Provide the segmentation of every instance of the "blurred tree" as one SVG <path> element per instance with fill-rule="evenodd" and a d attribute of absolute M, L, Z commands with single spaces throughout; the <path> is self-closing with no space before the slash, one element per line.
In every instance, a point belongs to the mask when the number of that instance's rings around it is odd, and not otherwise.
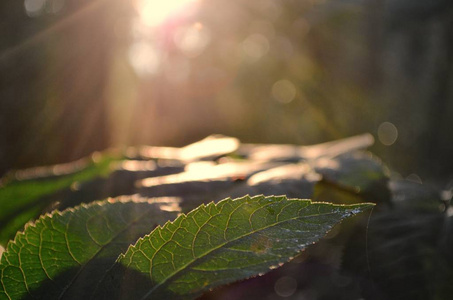
<path fill-rule="evenodd" d="M 215 132 L 236 136 L 246 142 L 260 142 L 310 144 L 365 132 L 372 132 L 378 139 L 373 151 L 405 176 L 413 173 L 446 181 L 451 176 L 453 141 L 450 137 L 453 108 L 452 94 L 453 16 L 451 0 L 405 0 L 275 1 L 218 0 L 199 2 L 196 10 L 185 9 L 184 14 L 166 20 L 158 26 L 140 25 L 140 15 L 145 15 L 139 1 L 123 1 L 27 0 L 23 3 L 7 0 L 2 3 L 2 34 L 0 61 L 0 124 L 3 132 L 0 136 L 0 173 L 9 168 L 71 160 L 110 145 L 131 144 L 182 145 Z M 24 3 L 47 3 L 45 9 L 27 16 Z"/>
<path fill-rule="evenodd" d="M 428 1 L 421 0 L 417 1 L 398 0 L 385 2 L 384 45 L 381 56 L 383 75 L 384 79 L 380 87 L 380 96 L 388 107 L 387 118 L 396 124 L 400 132 L 400 137 L 393 150 L 389 155 L 388 160 L 399 170 L 418 173 L 435 178 L 452 177 L 453 160 L 450 154 L 453 150 L 453 140 L 449 138 L 453 122 L 450 116 L 453 114 L 453 31 L 453 4 L 449 1 L 444 0 Z"/>

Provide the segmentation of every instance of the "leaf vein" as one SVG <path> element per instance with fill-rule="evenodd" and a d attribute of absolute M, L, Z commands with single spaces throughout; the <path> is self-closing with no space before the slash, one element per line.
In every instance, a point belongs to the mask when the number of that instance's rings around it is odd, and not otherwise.
<path fill-rule="evenodd" d="M 210 250 L 204 253 L 204 255 L 196 258 L 193 260 L 185 264 L 178 269 L 177 269 L 161 282 L 157 284 L 147 293 L 140 299 L 144 300 L 149 296 L 157 289 L 165 284 L 169 280 L 188 267 L 193 264 L 199 259 L 219 249 L 220 249 L 226 245 L 234 242 L 250 235 L 269 228 L 274 226 L 280 223 L 287 222 L 294 220 L 308 218 L 319 215 L 319 213 L 314 215 L 302 216 L 299 215 L 282 221 L 273 223 L 267 226 L 265 226 L 259 229 L 253 230 L 245 234 L 239 236 L 235 238 L 220 244 L 214 247 Z M 333 215 L 337 212 L 327 213 L 322 214 L 324 215 Z"/>

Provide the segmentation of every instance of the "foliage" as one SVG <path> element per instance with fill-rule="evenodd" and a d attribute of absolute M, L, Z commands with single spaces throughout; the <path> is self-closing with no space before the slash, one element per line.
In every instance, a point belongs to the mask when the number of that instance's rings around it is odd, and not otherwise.
<path fill-rule="evenodd" d="M 45 199 L 44 196 L 49 196 L 62 189 L 68 188 L 73 184 L 92 180 L 100 176 L 107 176 L 111 171 L 111 164 L 115 157 L 108 155 L 98 155 L 98 160 L 95 159 L 79 161 L 70 165 L 62 165 L 49 168 L 43 168 L 34 171 L 22 172 L 23 177 L 32 176 L 30 180 L 15 180 L 13 175 L 7 176 L 3 179 L 7 187 L 0 190 L 0 199 L 2 199 L 0 214 L 0 244 L 5 245 L 8 240 L 29 220 L 35 218 L 44 209 L 51 204 L 52 198 Z M 54 176 L 60 172 L 67 172 L 59 176 Z M 45 178 L 34 178 L 38 174 Z M 14 176 L 21 176 L 20 171 Z"/>
<path fill-rule="evenodd" d="M 214 136 L 183 148 L 139 147 L 128 149 L 122 154 L 109 151 L 72 164 L 17 171 L 2 179 L 3 186 L 0 190 L 1 223 L 7 225 L 0 228 L 1 244 L 7 247 L 2 258 L 2 288 L 13 299 L 44 296 L 50 298 L 140 299 L 152 291 L 150 297 L 180 298 L 197 296 L 204 292 L 202 299 L 232 298 L 237 299 L 263 299 L 280 291 L 281 280 L 293 282 L 293 288 L 281 295 L 312 292 L 322 299 L 443 299 L 452 292 L 449 282 L 453 275 L 451 217 L 446 213 L 449 203 L 441 200 L 438 192 L 418 183 L 391 178 L 387 169 L 376 157 L 362 150 L 373 142 L 369 134 L 312 146 L 240 144 L 236 139 Z M 319 206 L 321 212 L 333 210 L 332 219 L 326 215 L 281 222 L 265 229 L 265 224 L 275 222 L 275 212 L 290 202 L 293 206 L 308 207 L 300 212 L 308 212 Z M 363 208 L 362 202 L 373 202 L 377 204 L 372 214 L 346 220 L 321 238 L 332 225 L 344 217 L 343 209 Z M 254 278 L 208 291 L 213 287 L 250 277 Z M 228 212 L 235 210 L 229 223 L 230 229 L 223 223 Z M 102 202 L 94 200 L 125 195 Z M 293 198 L 314 200 L 312 204 L 304 200 L 287 200 Z M 29 221 L 22 233 L 14 234 Z M 35 209 L 28 214 L 22 214 L 29 207 Z M 201 227 L 196 239 L 191 234 L 197 230 Z M 240 199 L 218 201 L 230 197 Z M 320 204 L 315 202 L 331 202 L 335 204 Z M 308 235 L 299 228 L 309 229 Z"/>
<path fill-rule="evenodd" d="M 270 267 L 285 262 L 306 246 L 315 242 L 340 221 L 371 207 L 371 203 L 345 206 L 322 203 L 312 203 L 307 200 L 288 200 L 284 197 L 258 197 L 246 197 L 234 200 L 226 199 L 216 204 L 203 205 L 186 215 L 182 215 L 173 222 L 167 222 L 163 227 L 159 227 L 127 249 L 130 244 L 173 215 L 159 209 L 159 205 L 148 201 L 105 201 L 81 206 L 41 217 L 35 224 L 31 224 L 11 242 L 2 258 L 0 267 L 2 287 L 0 294 L 5 299 L 21 299 L 28 297 L 52 299 L 98 298 L 117 295 L 118 287 L 123 296 L 119 298 L 140 299 L 151 298 L 156 299 L 193 298 L 202 292 L 218 285 L 228 283 L 267 271 Z M 124 281 L 129 284 L 123 288 Z"/>

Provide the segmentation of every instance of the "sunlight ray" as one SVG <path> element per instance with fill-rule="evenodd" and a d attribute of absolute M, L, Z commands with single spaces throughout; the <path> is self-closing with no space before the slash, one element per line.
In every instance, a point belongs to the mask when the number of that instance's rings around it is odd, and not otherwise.
<path fill-rule="evenodd" d="M 82 17 L 99 9 L 105 4 L 110 2 L 106 0 L 95 0 L 74 13 L 51 26 L 46 28 L 32 36 L 25 39 L 18 44 L 5 49 L 1 50 L 0 55 L 0 61 L 5 61 L 9 59 L 13 56 L 28 48 L 37 44 L 44 41 L 53 34 L 73 24 L 82 18 Z"/>

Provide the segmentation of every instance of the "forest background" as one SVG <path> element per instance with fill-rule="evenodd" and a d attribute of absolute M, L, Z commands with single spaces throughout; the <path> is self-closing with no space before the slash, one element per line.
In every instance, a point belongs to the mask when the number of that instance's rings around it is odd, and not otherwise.
<path fill-rule="evenodd" d="M 243 0 L 175 1 L 183 6 L 166 15 L 153 5 L 153 1 L 97 0 L 3 0 L 0 5 L 0 176 L 8 170 L 75 160 L 92 152 L 114 146 L 147 144 L 152 145 L 181 146 L 215 133 L 238 137 L 242 142 L 312 144 L 368 132 L 376 136 L 376 144 L 370 149 L 402 177 L 430 183 L 449 190 L 453 185 L 453 142 L 451 131 L 453 124 L 453 11 L 450 0 L 351 0 L 247 1 Z"/>

